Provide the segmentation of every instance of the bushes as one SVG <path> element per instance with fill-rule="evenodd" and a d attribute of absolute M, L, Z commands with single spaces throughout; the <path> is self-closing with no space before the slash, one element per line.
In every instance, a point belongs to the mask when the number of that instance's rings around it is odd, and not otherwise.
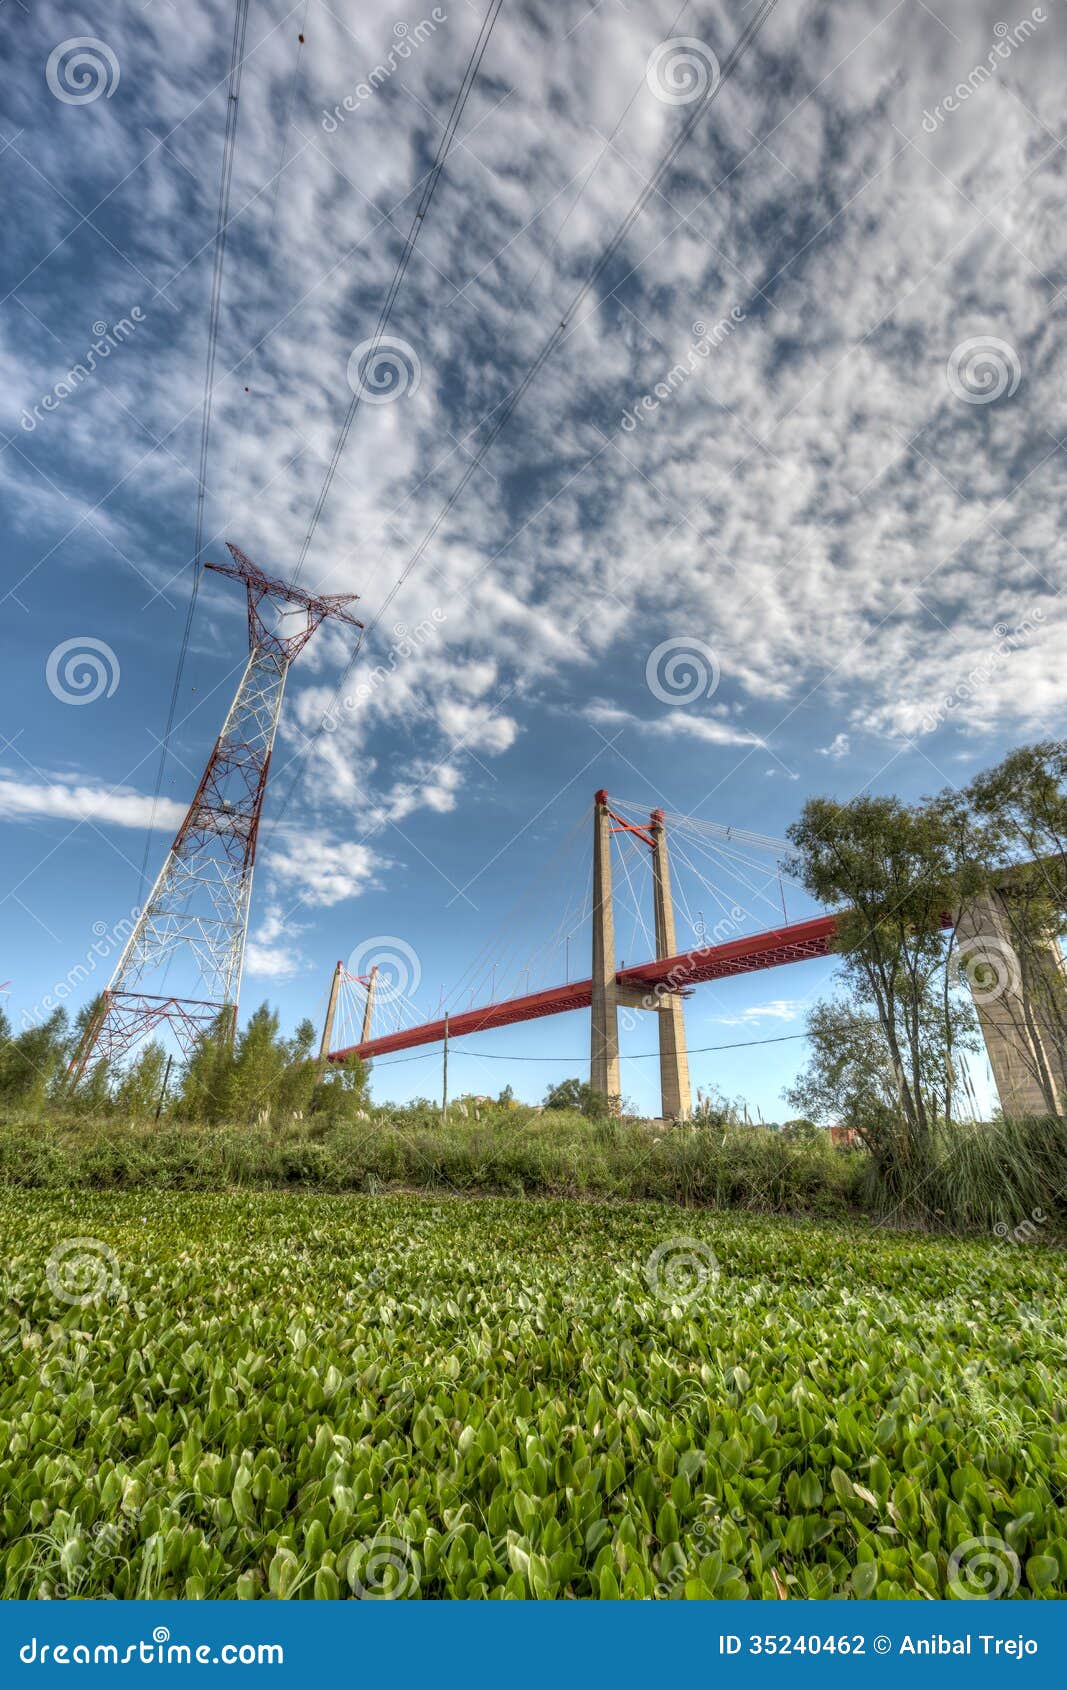
<path fill-rule="evenodd" d="M 832 1218 L 863 1211 L 900 1225 L 996 1231 L 1000 1236 L 1037 1225 L 1047 1236 L 1063 1230 L 1067 1184 L 1067 1124 L 1061 1120 L 1003 1121 L 941 1130 L 926 1168 L 914 1171 L 904 1196 L 880 1182 L 877 1164 L 864 1153 L 832 1150 L 823 1134 L 811 1143 L 765 1129 L 656 1128 L 634 1120 L 589 1122 L 573 1113 L 483 1108 L 481 1119 L 440 1122 L 431 1109 L 376 1110 L 356 1120 L 336 1111 L 340 1090 L 322 1111 L 279 1123 L 205 1125 L 192 1122 L 17 1118 L 0 1123 L 0 1185 L 56 1189 L 154 1189 L 301 1188 L 333 1193 L 405 1188 L 451 1193 L 664 1201 L 686 1206 Z"/>
<path fill-rule="evenodd" d="M 219 1187 L 300 1186 L 334 1192 L 398 1186 L 484 1193 L 655 1199 L 702 1206 L 827 1215 L 844 1214 L 856 1196 L 858 1158 L 832 1152 L 823 1145 L 794 1145 L 767 1131 L 710 1132 L 700 1128 L 678 1128 L 659 1133 L 638 1122 L 589 1123 L 575 1113 L 544 1116 L 510 1108 L 477 1120 L 442 1124 L 419 1112 L 377 1111 L 362 1122 L 312 1114 L 284 1125 L 215 1126 L 170 1122 L 160 1126 L 116 1120 L 11 1120 L 0 1126 L 0 1183 L 25 1187 L 214 1189 Z"/>

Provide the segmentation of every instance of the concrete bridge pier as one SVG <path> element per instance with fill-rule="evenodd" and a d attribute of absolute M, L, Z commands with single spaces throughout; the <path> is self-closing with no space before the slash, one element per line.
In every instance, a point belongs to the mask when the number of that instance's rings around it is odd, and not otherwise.
<path fill-rule="evenodd" d="M 667 1119 L 686 1120 L 692 1113 L 692 1103 L 685 1028 L 683 999 L 678 992 L 663 995 L 659 1013 L 659 1037 L 662 1116 Z M 652 857 L 654 898 L 656 957 L 662 959 L 677 955 L 676 936 L 664 815 L 661 808 L 650 815 L 650 832 L 655 842 Z"/>
<path fill-rule="evenodd" d="M 1067 978 L 1058 944 L 1052 938 L 1036 959 L 1037 980 L 1032 962 L 1029 990 L 1024 988 L 1024 968 L 1013 941 L 1005 907 L 1005 892 L 993 889 L 974 898 L 960 912 L 955 928 L 958 964 L 969 985 L 1002 1108 L 1007 1117 L 1063 1113 L 1067 1104 L 1061 1029 L 1049 1013 L 1046 993 L 1067 1003 Z"/>
<path fill-rule="evenodd" d="M 611 815 L 607 805 L 608 793 L 600 789 L 594 799 L 594 847 L 592 901 L 592 971 L 590 1083 L 594 1092 L 610 1100 L 621 1095 L 614 932 L 611 845 Z"/>
<path fill-rule="evenodd" d="M 593 929 L 592 961 L 590 1082 L 594 1091 L 612 1101 L 621 1094 L 618 1024 L 618 1007 L 653 1012 L 658 1018 L 662 1117 L 666 1120 L 688 1119 L 692 1107 L 682 998 L 679 992 L 618 985 L 614 943 L 611 837 L 613 821 L 643 841 L 652 854 L 656 957 L 662 960 L 676 955 L 676 938 L 663 811 L 653 811 L 647 832 L 612 815 L 606 791 L 597 791 L 594 804 Z"/>

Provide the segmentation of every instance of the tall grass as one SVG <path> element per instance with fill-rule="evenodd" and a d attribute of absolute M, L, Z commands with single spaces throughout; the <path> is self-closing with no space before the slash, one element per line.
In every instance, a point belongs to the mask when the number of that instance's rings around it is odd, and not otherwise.
<path fill-rule="evenodd" d="M 400 1187 L 467 1193 L 658 1199 L 688 1205 L 829 1216 L 846 1214 L 855 1202 L 858 1156 L 840 1154 L 823 1145 L 794 1145 L 772 1132 L 753 1130 L 726 1133 L 691 1126 L 659 1132 L 640 1122 L 591 1122 L 576 1114 L 502 1110 L 442 1125 L 429 1111 L 382 1111 L 354 1124 L 291 1120 L 285 1124 L 207 1127 L 189 1124 L 23 1119 L 0 1123 L 0 1183 L 22 1187 L 119 1189 L 152 1188 L 297 1187 L 327 1191 L 376 1191 Z"/>
<path fill-rule="evenodd" d="M 1037 1224 L 1046 1238 L 1062 1233 L 1067 1219 L 1067 1123 L 1058 1118 L 958 1126 L 936 1138 L 929 1165 L 913 1173 L 902 1198 L 879 1184 L 875 1161 L 860 1152 L 834 1151 L 825 1140 L 802 1144 L 768 1130 L 686 1126 L 664 1130 L 633 1120 L 591 1122 L 577 1114 L 498 1108 L 442 1124 L 431 1108 L 373 1110 L 364 1121 L 340 1122 L 317 1117 L 238 1126 L 28 1117 L 0 1120 L 0 1185 L 58 1189 L 156 1189 L 297 1188 L 327 1192 L 374 1192 L 402 1188 L 473 1194 L 660 1200 L 688 1206 L 829 1217 L 865 1213 L 896 1224 L 996 1232 L 1000 1235 Z"/>

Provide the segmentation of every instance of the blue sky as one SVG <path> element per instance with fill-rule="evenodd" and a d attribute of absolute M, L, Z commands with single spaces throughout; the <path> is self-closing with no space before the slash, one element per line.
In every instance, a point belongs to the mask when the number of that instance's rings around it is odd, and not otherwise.
<path fill-rule="evenodd" d="M 614 266 L 369 639 L 336 732 L 304 744 L 331 699 L 349 648 L 339 631 L 321 630 L 292 673 L 257 868 L 243 1009 L 269 997 L 289 1024 L 320 1009 L 332 963 L 370 941 L 400 941 L 419 961 L 407 1019 L 430 1016 L 505 926 L 520 957 L 553 934 L 572 902 L 571 974 L 589 972 L 582 912 L 592 791 L 779 838 L 812 792 L 924 794 L 963 780 L 1014 743 L 1063 731 L 1064 285 L 1064 18 L 1059 0 L 1013 14 L 965 2 L 781 5 L 632 230 Z M 0 343 L 4 707 L 0 756 L 0 975 L 15 1024 L 82 965 L 72 1008 L 107 978 L 110 935 L 137 902 L 159 752 L 189 591 L 204 355 L 232 14 L 227 4 L 22 7 L 0 10 L 9 74 L 0 143 L 6 205 Z M 686 93 L 724 57 L 750 14 L 742 5 L 505 4 L 390 327 L 402 343 L 390 401 L 361 406 L 303 577 L 326 592 L 356 591 L 373 619 L 487 427 L 686 117 Z M 241 97 L 206 508 L 207 557 L 232 539 L 278 576 L 291 573 L 349 396 L 349 362 L 373 324 L 484 8 L 252 3 Z M 208 580 L 200 596 L 147 867 L 154 874 L 218 728 L 245 653 L 244 609 L 233 583 Z M 808 964 L 700 991 L 687 1008 L 692 1046 L 801 1032 L 806 1005 L 833 984 L 830 964 Z M 580 1014 L 480 1035 L 476 1049 L 569 1060 L 527 1064 L 453 1055 L 455 1087 L 538 1097 L 550 1079 L 581 1071 L 588 1019 Z M 693 1058 L 693 1072 L 775 1118 L 805 1047 L 800 1041 Z M 437 1054 L 378 1070 L 379 1097 L 433 1092 L 440 1075 Z M 654 1106 L 655 1063 L 624 1068 L 626 1095 Z M 705 665 L 707 686 L 667 672 L 664 643 Z M 90 81 L 68 78 L 71 41 L 93 40 Z M 81 702 L 70 703 L 70 658 L 88 652 Z M 652 1024 L 626 1035 L 630 1051 L 651 1049 Z M 532 965 L 547 984 L 563 959 L 553 952 Z M 511 907 L 543 875 L 510 928 Z"/>

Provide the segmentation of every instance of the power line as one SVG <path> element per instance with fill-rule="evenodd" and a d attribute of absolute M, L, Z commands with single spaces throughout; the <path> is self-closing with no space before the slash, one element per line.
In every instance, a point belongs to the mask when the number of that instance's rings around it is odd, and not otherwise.
<path fill-rule="evenodd" d="M 579 287 L 556 328 L 552 332 L 518 384 L 502 403 L 496 421 L 375 615 L 370 628 L 374 627 L 397 592 L 421 559 L 435 535 L 519 405 L 525 393 L 564 338 L 571 321 L 618 252 L 637 219 L 709 107 L 740 62 L 778 1 L 765 0 L 721 66 L 719 80 L 711 82 L 617 229 L 587 278 Z"/>
<path fill-rule="evenodd" d="M 201 576 L 200 557 L 203 544 L 207 466 L 213 404 L 214 373 L 220 322 L 223 273 L 245 41 L 248 17 L 248 0 L 236 0 L 234 28 L 227 92 L 227 102 L 210 303 L 199 462 L 193 559 L 193 579 L 161 748 L 139 881 L 138 902 L 143 889 L 156 815 L 194 617 Z"/>
<path fill-rule="evenodd" d="M 588 1059 L 588 1054 L 580 1055 L 571 1054 L 552 1056 L 517 1055 L 506 1053 L 467 1050 L 452 1051 L 454 1056 L 469 1056 L 484 1060 L 585 1063 Z M 789 1035 L 782 1035 L 765 1039 L 690 1048 L 688 1054 L 692 1055 L 757 1047 L 809 1038 L 808 1032 Z M 434 1050 L 412 1057 L 395 1058 L 381 1063 L 372 1057 L 367 1059 L 377 1067 L 387 1067 L 406 1062 L 425 1060 L 437 1057 L 438 1052 Z M 626 1061 L 659 1058 L 659 1049 L 650 1052 L 626 1054 Z"/>
<path fill-rule="evenodd" d="M 364 365 L 369 371 L 375 358 L 449 153 L 460 121 L 504 0 L 491 0 L 466 67 L 430 171 L 427 176 L 391 282 L 381 309 Z M 363 379 L 360 375 L 360 383 L 350 400 L 302 546 L 294 578 L 299 579 L 362 396 Z"/>
<path fill-rule="evenodd" d="M 517 385 L 489 415 L 496 417 L 489 431 L 369 623 L 366 632 L 371 633 L 424 554 L 538 374 L 561 343 L 575 315 L 618 252 L 638 218 L 708 108 L 738 66 L 776 5 L 778 0 L 764 0 L 721 65 L 718 80 L 711 81 L 597 261 L 573 297 L 562 317 Z M 351 662 L 339 680 L 328 717 L 340 698 L 352 667 Z M 302 759 L 322 729 L 321 724 L 305 745 Z"/>

